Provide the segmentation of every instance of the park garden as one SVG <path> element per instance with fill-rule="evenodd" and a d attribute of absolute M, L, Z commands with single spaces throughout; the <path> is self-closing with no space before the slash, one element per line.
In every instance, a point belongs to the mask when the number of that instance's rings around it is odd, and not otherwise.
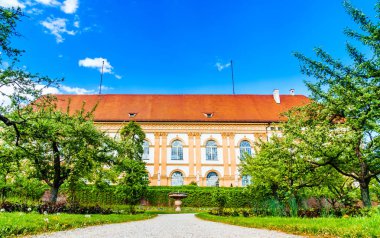
<path fill-rule="evenodd" d="M 345 29 L 347 37 L 356 41 L 345 45 L 352 63 L 344 64 L 320 48 L 315 48 L 316 58 L 310 58 L 296 52 L 295 57 L 299 59 L 302 72 L 311 79 L 305 82 L 311 93 L 309 104 L 292 110 L 283 115 L 286 119 L 280 125 L 281 135 L 272 137 L 268 142 L 258 141 L 255 145 L 255 155 L 245 154 L 241 168 L 241 174 L 250 176 L 252 183 L 246 187 L 199 187 L 195 183 L 179 187 L 150 186 L 142 157 L 145 134 L 136 122 L 125 123 L 117 138 L 112 138 L 97 128 L 92 121 L 95 108 L 88 108 L 84 102 L 81 111 L 72 112 L 68 103 L 66 111 L 57 110 L 55 97 L 43 94 L 47 88 L 59 87 L 62 79 L 55 79 L 28 72 L 19 65 L 23 51 L 12 46 L 12 38 L 21 35 L 17 31 L 17 23 L 25 17 L 21 9 L 10 9 L 0 8 L 0 37 L 1 49 L 0 62 L 11 62 L 0 71 L 0 86 L 14 88 L 11 93 L 1 91 L 2 96 L 8 98 L 8 103 L 1 106 L 0 155 L 0 237 L 32 234 L 100 224 L 132 221 L 152 218 L 161 213 L 174 213 L 173 202 L 167 195 L 172 192 L 180 192 L 188 195 L 183 201 L 182 212 L 196 213 L 202 219 L 243 226 L 278 230 L 294 234 L 331 237 L 380 237 L 380 231 L 380 176 L 380 34 L 379 19 L 372 20 L 349 3 L 344 2 L 347 12 L 358 25 L 358 29 Z M 375 8 L 379 16 L 380 12 L 380 3 Z"/>

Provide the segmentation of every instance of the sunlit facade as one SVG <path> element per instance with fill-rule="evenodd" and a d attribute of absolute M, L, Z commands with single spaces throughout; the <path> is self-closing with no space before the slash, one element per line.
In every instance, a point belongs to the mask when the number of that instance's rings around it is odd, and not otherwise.
<path fill-rule="evenodd" d="M 95 113 L 95 122 L 98 127 L 112 136 L 117 135 L 121 127 L 127 122 L 131 120 L 138 122 L 146 134 L 146 140 L 143 146 L 144 150 L 143 159 L 148 170 L 151 186 L 176 186 L 196 183 L 200 186 L 245 186 L 252 182 L 249 176 L 242 175 L 239 170 L 239 165 L 246 155 L 255 155 L 255 143 L 261 140 L 265 142 L 275 133 L 279 133 L 278 122 L 282 121 L 280 114 L 292 107 L 300 105 L 308 101 L 307 97 L 288 95 L 281 97 L 282 102 L 276 102 L 274 95 L 103 95 L 60 95 L 57 97 L 63 101 L 71 100 L 71 108 L 80 107 L 85 100 L 88 107 L 98 102 L 98 107 Z M 62 101 L 59 107 L 65 108 Z"/>

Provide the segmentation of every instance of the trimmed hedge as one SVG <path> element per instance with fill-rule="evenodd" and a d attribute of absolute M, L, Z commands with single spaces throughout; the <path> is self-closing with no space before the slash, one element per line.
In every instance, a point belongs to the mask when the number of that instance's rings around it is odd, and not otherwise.
<path fill-rule="evenodd" d="M 169 198 L 168 194 L 172 192 L 180 192 L 187 193 L 188 197 L 182 200 L 185 207 L 217 207 L 212 198 L 213 194 L 218 190 L 224 190 L 227 197 L 226 207 L 236 208 L 247 207 L 251 207 L 252 200 L 249 195 L 248 190 L 241 188 L 220 187 L 220 188 L 201 187 L 193 186 L 178 186 L 174 187 L 164 186 L 160 186 L 154 187 L 149 187 L 146 195 L 144 201 L 147 205 L 156 206 L 171 206 L 174 200 Z M 76 196 L 75 200 L 81 204 L 91 204 L 112 205 L 123 204 L 123 197 L 116 193 L 116 186 L 112 186 L 104 189 L 98 189 L 93 186 L 87 186 L 76 192 Z"/>
<path fill-rule="evenodd" d="M 208 187 L 186 186 L 182 186 L 180 187 L 149 187 L 146 199 L 150 205 L 157 206 L 161 206 L 170 205 L 171 199 L 169 199 L 168 194 L 171 192 L 180 192 L 187 193 L 188 197 L 182 200 L 183 202 L 183 206 L 192 207 L 218 207 L 215 203 L 212 198 L 213 194 L 218 190 L 224 190 L 227 197 L 226 207 L 236 208 L 245 207 L 250 207 L 252 200 L 249 195 L 245 188 L 231 188 L 227 187 L 213 188 Z"/>
<path fill-rule="evenodd" d="M 214 193 L 218 190 L 223 190 L 228 199 L 225 207 L 233 208 L 252 207 L 252 200 L 247 189 L 246 188 L 230 187 L 202 187 L 187 185 L 189 186 L 178 186 L 174 187 L 170 186 L 153 186 L 149 187 L 146 195 L 144 201 L 147 205 L 156 206 L 172 206 L 174 200 L 169 198 L 168 194 L 172 192 L 180 192 L 187 193 L 188 197 L 182 200 L 185 207 L 217 207 L 212 198 Z M 107 206 L 124 204 L 124 197 L 116 192 L 118 186 L 111 186 L 104 188 L 98 188 L 92 185 L 87 185 L 82 187 L 75 192 L 75 197 L 74 201 L 83 205 L 96 205 Z M 8 195 L 16 196 L 20 195 L 10 189 Z M 60 194 L 68 193 L 66 188 L 60 189 Z"/>

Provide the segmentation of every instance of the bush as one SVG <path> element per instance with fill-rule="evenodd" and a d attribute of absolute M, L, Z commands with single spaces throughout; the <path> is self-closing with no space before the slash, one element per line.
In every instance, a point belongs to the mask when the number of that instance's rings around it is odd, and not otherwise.
<path fill-rule="evenodd" d="M 71 205 L 69 206 L 65 204 L 46 203 L 37 205 L 32 205 L 20 203 L 10 203 L 12 202 L 1 202 L 0 207 L 1 211 L 8 212 L 29 212 L 36 211 L 41 214 L 45 214 L 46 213 L 50 214 L 59 213 L 82 214 L 108 214 L 115 213 L 111 209 L 107 209 L 103 208 L 98 205 L 94 206 L 87 206 Z"/>
<path fill-rule="evenodd" d="M 30 212 L 37 209 L 36 208 L 36 207 L 31 205 L 20 203 L 13 203 L 6 201 L 0 203 L 0 208 L 2 211 L 9 212 Z"/>
<path fill-rule="evenodd" d="M 227 197 L 225 190 L 219 189 L 218 189 L 213 193 L 212 198 L 212 200 L 217 206 L 220 214 L 222 214 L 226 204 L 227 204 L 228 199 L 228 195 Z"/>
<path fill-rule="evenodd" d="M 66 205 L 66 204 L 46 203 L 39 206 L 38 205 L 37 211 L 42 214 L 49 213 L 47 214 L 58 213 L 81 214 L 111 214 L 114 212 L 109 208 L 106 209 L 101 207 L 99 205 L 91 206 L 81 206 L 77 204 L 73 204 L 69 206 Z"/>
<path fill-rule="evenodd" d="M 228 208 L 220 209 L 218 208 L 214 208 L 209 210 L 209 214 L 213 215 L 222 216 L 227 216 L 236 217 L 240 216 L 249 217 L 254 215 L 252 212 L 252 210 L 248 208 L 242 208 L 238 209 L 234 208 Z"/>

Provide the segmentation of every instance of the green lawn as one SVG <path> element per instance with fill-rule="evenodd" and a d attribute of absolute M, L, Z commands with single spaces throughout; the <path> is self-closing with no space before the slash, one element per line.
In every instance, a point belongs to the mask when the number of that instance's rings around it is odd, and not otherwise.
<path fill-rule="evenodd" d="M 142 214 L 132 215 L 122 214 L 100 215 L 91 215 L 67 214 L 61 214 L 43 215 L 35 213 L 26 214 L 18 212 L 12 213 L 4 213 L 0 213 L 0 237 L 4 237 L 18 235 L 37 234 L 35 233 L 58 231 L 87 226 L 111 223 L 116 223 L 133 221 L 147 219 L 155 217 L 155 214 Z"/>
<path fill-rule="evenodd" d="M 198 213 L 196 216 L 202 219 L 219 222 L 236 225 L 255 228 L 261 228 L 282 231 L 287 233 L 325 237 L 380 237 L 380 216 L 378 215 L 372 217 L 342 218 L 295 218 L 273 217 L 251 217 L 247 218 L 243 217 L 224 217 L 211 215 L 207 213 Z"/>

